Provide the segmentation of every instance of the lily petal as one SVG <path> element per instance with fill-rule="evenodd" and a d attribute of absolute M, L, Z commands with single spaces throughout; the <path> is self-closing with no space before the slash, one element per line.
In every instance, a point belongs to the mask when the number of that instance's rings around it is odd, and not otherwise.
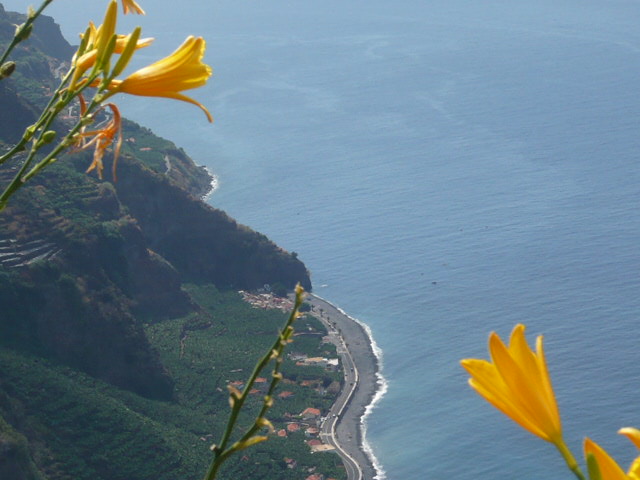
<path fill-rule="evenodd" d="M 596 460 L 600 471 L 601 477 L 604 480 L 628 480 L 627 476 L 612 457 L 603 449 L 597 444 L 588 438 L 586 438 L 584 442 L 584 449 L 585 457 L 592 454 Z"/>
<path fill-rule="evenodd" d="M 471 374 L 470 385 L 491 404 L 532 434 L 557 445 L 563 445 L 561 423 L 556 401 L 551 385 L 540 338 L 538 340 L 537 354 L 532 351 L 526 341 L 524 325 L 519 324 L 513 329 L 508 348 L 496 333 L 491 333 L 489 341 L 490 362 L 474 359 L 462 360 L 461 365 Z"/>

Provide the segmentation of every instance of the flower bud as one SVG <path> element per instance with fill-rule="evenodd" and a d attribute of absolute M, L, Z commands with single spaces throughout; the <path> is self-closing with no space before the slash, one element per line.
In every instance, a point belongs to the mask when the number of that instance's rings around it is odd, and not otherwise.
<path fill-rule="evenodd" d="M 0 68 L 0 79 L 9 78 L 14 71 L 16 66 L 15 62 L 11 61 L 7 62 L 5 62 Z"/>
<path fill-rule="evenodd" d="M 266 428 L 270 431 L 269 432 L 273 433 L 275 430 L 272 423 L 267 419 L 263 417 L 260 417 L 256 422 L 257 427 Z"/>
<path fill-rule="evenodd" d="M 17 42 L 21 42 L 27 39 L 28 39 L 32 32 L 33 28 L 33 24 L 29 24 L 28 27 L 26 24 L 16 25 L 16 30 L 14 35 L 16 39 Z"/>
<path fill-rule="evenodd" d="M 254 436 L 244 441 L 240 441 L 235 443 L 231 448 L 233 451 L 237 451 L 245 449 L 250 447 L 258 443 L 268 440 L 268 436 Z"/>
<path fill-rule="evenodd" d="M 36 127 L 35 125 L 31 125 L 25 129 L 25 132 L 23 136 L 25 141 L 28 141 L 32 138 L 36 131 Z"/>
<path fill-rule="evenodd" d="M 52 130 L 51 130 L 44 132 L 41 137 L 38 141 L 36 145 L 36 148 L 40 148 L 45 145 L 51 143 L 56 137 L 56 132 Z"/>
<path fill-rule="evenodd" d="M 53 130 L 49 130 L 44 133 L 41 140 L 43 144 L 47 144 L 52 142 L 56 137 L 57 133 Z"/>

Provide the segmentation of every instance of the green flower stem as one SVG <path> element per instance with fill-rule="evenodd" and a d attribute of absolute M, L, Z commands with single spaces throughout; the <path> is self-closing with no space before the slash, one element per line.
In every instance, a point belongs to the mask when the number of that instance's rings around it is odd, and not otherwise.
<path fill-rule="evenodd" d="M 37 140 L 33 141 L 32 146 L 28 155 L 20 169 L 11 182 L 0 196 L 0 211 L 4 209 L 9 199 L 27 180 L 25 174 L 30 166 L 41 145 L 39 141 L 46 130 L 42 128 Z M 42 126 L 46 128 L 52 122 L 55 117 L 54 115 L 44 115 L 42 119 Z M 54 152 L 59 149 L 57 147 Z M 45 159 L 49 158 L 48 155 Z"/>
<path fill-rule="evenodd" d="M 265 426 L 260 422 L 266 412 L 272 406 L 272 394 L 281 377 L 279 371 L 282 360 L 283 351 L 293 332 L 293 324 L 298 316 L 299 309 L 302 303 L 304 291 L 297 287 L 294 306 L 287 321 L 273 345 L 256 365 L 240 396 L 235 397 L 231 394 L 234 399 L 232 403 L 232 410 L 225 430 L 219 444 L 213 447 L 214 457 L 203 480 L 213 480 L 222 464 L 235 452 L 241 449 L 257 431 Z M 258 376 L 273 359 L 276 363 L 273 371 L 271 383 L 261 410 L 251 428 L 244 433 L 240 440 L 228 447 L 229 441 L 237 422 L 238 417 L 249 394 Z"/>
<path fill-rule="evenodd" d="M 58 145 L 46 156 L 27 173 L 26 173 L 38 149 L 36 141 L 29 155 L 22 166 L 20 170 L 15 176 L 11 182 L 0 196 L 0 211 L 4 209 L 10 197 L 25 183 L 31 178 L 55 160 L 57 155 L 69 146 L 72 141 L 73 136 L 79 131 L 84 124 L 81 119 Z"/>
<path fill-rule="evenodd" d="M 24 183 L 40 172 L 44 168 L 54 161 L 59 154 L 73 143 L 73 138 L 81 129 L 86 123 L 87 118 L 91 115 L 96 107 L 101 103 L 102 97 L 98 94 L 93 98 L 84 115 L 80 118 L 76 124 L 67 134 L 61 142 L 22 178 L 22 183 Z M 62 108 L 66 107 L 71 99 L 75 96 L 71 98 L 66 102 L 62 102 L 60 108 L 56 108 L 49 121 L 44 124 L 40 134 L 40 139 L 54 119 Z M 2 205 L 2 199 L 0 196 L 0 205 Z M 37 148 L 38 141 L 34 144 Z M 76 93 L 80 94 L 81 90 Z"/>
<path fill-rule="evenodd" d="M 41 140 L 47 128 L 53 121 L 59 112 L 48 112 L 42 117 L 38 127 L 40 131 L 37 139 L 33 141 L 30 151 L 22 166 L 11 182 L 0 196 L 0 211 L 5 207 L 9 199 L 26 181 L 51 162 L 53 158 L 65 148 L 67 147 L 67 139 L 69 139 L 82 127 L 82 120 L 78 121 L 75 127 L 69 133 L 61 143 L 29 172 L 27 172 L 38 151 L 42 146 Z"/>
<path fill-rule="evenodd" d="M 554 444 L 562 456 L 570 470 L 572 471 L 579 480 L 586 480 L 586 478 L 580 469 L 572 453 L 564 442 L 562 440 Z"/>
<path fill-rule="evenodd" d="M 25 147 L 28 142 L 28 136 L 26 132 L 23 137 L 13 148 L 6 153 L 0 157 L 0 165 L 11 158 L 18 153 L 23 151 L 27 148 Z"/>
<path fill-rule="evenodd" d="M 9 151 L 0 157 L 0 165 L 2 164 L 11 158 L 16 154 L 25 150 L 28 142 L 32 139 L 34 134 L 43 127 L 43 125 L 52 114 L 54 112 L 53 108 L 63 90 L 71 77 L 72 73 L 76 69 L 72 68 L 66 73 L 57 89 L 51 97 L 48 103 L 40 117 L 32 126 L 28 127 L 20 141 Z M 75 95 L 67 99 L 66 103 L 62 106 L 54 116 L 63 108 L 66 107 L 75 96 Z"/>
<path fill-rule="evenodd" d="M 35 124 L 28 128 L 20 142 L 0 158 L 0 165 L 17 153 L 24 150 L 27 143 L 32 140 L 32 146 L 28 155 L 19 171 L 0 196 L 0 212 L 5 208 L 10 197 L 26 182 L 55 160 L 58 155 L 73 143 L 73 137 L 79 132 L 95 109 L 102 102 L 102 97 L 99 93 L 95 95 L 84 114 L 56 147 L 30 170 L 29 169 L 38 151 L 47 142 L 43 142 L 43 136 L 61 111 L 65 108 L 87 88 L 97 75 L 91 78 L 81 87 L 73 91 L 63 92 L 74 70 L 72 67 L 67 73 L 54 93 L 41 116 Z M 32 138 L 37 133 L 37 138 Z"/>
<path fill-rule="evenodd" d="M 21 27 L 23 31 L 31 27 L 35 20 L 37 19 L 47 6 L 53 2 L 53 0 L 44 0 L 40 7 L 32 14 L 28 15 L 25 22 Z M 0 59 L 0 65 L 4 64 L 9 55 L 16 45 L 22 41 L 18 36 L 19 35 L 14 35 L 14 37 Z"/>

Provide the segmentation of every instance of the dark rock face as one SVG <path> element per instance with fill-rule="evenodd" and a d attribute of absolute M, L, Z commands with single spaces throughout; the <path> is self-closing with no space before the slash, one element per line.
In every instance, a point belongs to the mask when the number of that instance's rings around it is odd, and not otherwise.
<path fill-rule="evenodd" d="M 189 299 L 182 291 L 175 271 L 149 253 L 135 224 L 125 223 L 118 232 L 124 234 L 116 240 L 105 235 L 95 235 L 86 242 L 68 242 L 74 249 L 67 255 L 62 241 L 55 239 L 64 248 L 50 261 L 23 264 L 7 269 L 0 279 L 0 303 L 5 314 L 0 317 L 0 336 L 4 345 L 27 350 L 54 359 L 121 387 L 151 398 L 169 399 L 172 395 L 173 382 L 150 347 L 143 330 L 133 313 L 140 311 L 162 318 L 171 313 L 181 315 L 192 309 Z"/>
<path fill-rule="evenodd" d="M 299 282 L 310 291 L 311 285 L 309 275 L 303 263 L 277 246 L 265 236 L 237 223 L 223 212 L 196 200 L 186 192 L 170 184 L 166 179 L 145 169 L 135 162 L 123 162 L 120 168 L 121 174 L 116 186 L 119 198 L 136 218 L 150 247 L 171 262 L 185 280 L 213 282 L 221 288 L 252 289 L 261 287 L 266 283 L 280 283 L 292 289 Z"/>
<path fill-rule="evenodd" d="M 4 81 L 0 83 L 0 104 L 2 107 L 0 110 L 0 132 L 2 132 L 2 137 L 11 142 L 18 142 L 22 135 L 25 127 L 33 123 L 37 120 L 37 116 L 36 109 L 17 96 L 15 91 L 7 84 L 9 83 Z"/>

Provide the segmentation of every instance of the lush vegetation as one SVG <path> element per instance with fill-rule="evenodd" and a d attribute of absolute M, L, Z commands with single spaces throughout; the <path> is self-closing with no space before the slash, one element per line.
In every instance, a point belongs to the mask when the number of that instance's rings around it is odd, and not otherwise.
<path fill-rule="evenodd" d="M 29 440 L 36 464 L 49 479 L 101 479 L 110 480 L 199 478 L 210 458 L 209 447 L 220 434 L 228 412 L 228 383 L 248 378 L 255 360 L 273 340 L 274 333 L 283 322 L 284 314 L 278 311 L 254 309 L 233 292 L 221 292 L 211 285 L 191 285 L 187 288 L 203 310 L 184 317 L 149 323 L 144 327 L 153 346 L 159 351 L 162 361 L 176 383 L 174 398 L 169 401 L 152 400 L 118 388 L 32 352 L 21 351 L 5 346 L 0 349 L 0 413 L 21 431 Z M 245 455 L 224 468 L 220 478 L 293 479 L 307 478 L 310 468 L 334 478 L 345 478 L 339 457 L 333 453 L 311 454 L 302 429 L 283 438 L 274 433 L 269 441 L 246 451 Z M 320 393 L 317 388 L 301 386 L 301 379 L 319 379 L 321 384 L 341 379 L 340 372 L 327 372 L 316 367 L 292 367 L 289 360 L 284 369 L 286 374 L 297 380 L 284 383 L 280 389 L 293 392 L 292 398 L 278 399 L 269 416 L 277 430 L 285 428 L 287 423 L 301 422 L 298 415 L 308 406 L 327 412 L 334 398 L 334 394 Z M 321 334 L 298 336 L 291 349 L 314 356 L 336 354 L 329 345 L 321 343 L 322 325 L 314 318 L 302 318 L 297 325 L 298 330 Z M 247 419 L 261 402 L 261 393 L 255 393 L 245 414 Z M 293 458 L 297 463 L 296 469 L 287 468 L 284 458 Z"/>
<path fill-rule="evenodd" d="M 258 310 L 245 303 L 235 290 L 271 283 L 282 296 L 298 281 L 310 289 L 309 275 L 301 261 L 261 235 L 198 200 L 208 187 L 211 177 L 172 142 L 157 137 L 149 130 L 125 119 L 123 145 L 116 183 L 107 173 L 105 181 L 84 173 L 91 161 L 91 152 L 76 152 L 64 156 L 18 191 L 0 218 L 0 477 L 15 480 L 141 480 L 201 478 L 211 457 L 210 446 L 219 436 L 229 410 L 227 384 L 246 380 L 254 363 L 273 339 L 285 316 L 282 312 Z M 244 455 L 225 465 L 219 478 L 304 479 L 314 471 L 338 479 L 346 478 L 339 457 L 333 453 L 311 454 L 303 428 L 314 421 L 301 421 L 299 414 L 309 406 L 327 412 L 340 386 L 342 373 L 303 365 L 286 358 L 279 391 L 286 392 L 268 413 L 276 429 L 269 441 L 247 450 Z M 30 39 L 15 48 L 16 73 L 0 82 L 0 151 L 6 150 L 32 121 L 56 81 L 54 77 L 73 52 L 52 20 L 41 16 Z M 312 356 L 336 357 L 335 347 L 322 343 L 323 327 L 314 318 L 299 319 L 293 350 Z M 6 12 L 0 4 L 0 45 L 9 39 L 23 16 Z M 258 385 L 240 422 L 246 423 L 262 398 Z M 9 162 L 0 166 L 0 184 L 7 185 L 17 168 Z M 76 113 L 71 107 L 58 121 L 69 122 Z M 292 422 L 301 426 L 299 432 L 285 429 Z"/>

